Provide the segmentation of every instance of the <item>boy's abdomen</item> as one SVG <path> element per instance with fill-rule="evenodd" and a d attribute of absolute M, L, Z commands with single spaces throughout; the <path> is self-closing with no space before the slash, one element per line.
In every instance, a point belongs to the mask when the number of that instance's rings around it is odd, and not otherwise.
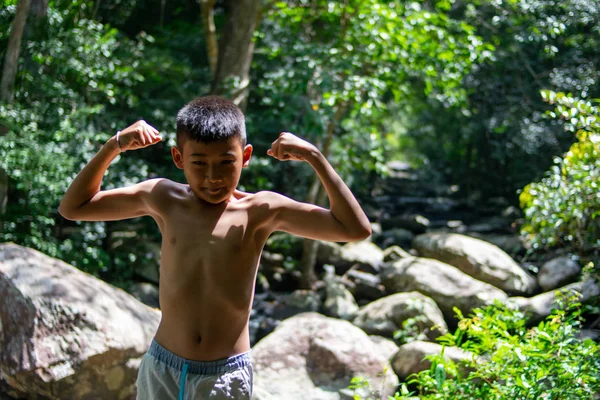
<path fill-rule="evenodd" d="M 160 299 L 162 318 L 156 336 L 156 341 L 170 351 L 184 358 L 201 361 L 210 361 L 233 356 L 250 350 L 248 330 L 248 321 L 253 297 L 255 276 L 258 257 L 238 257 L 236 261 L 229 259 L 237 257 L 203 257 L 182 261 L 176 266 L 170 264 L 163 253 L 160 282 Z"/>

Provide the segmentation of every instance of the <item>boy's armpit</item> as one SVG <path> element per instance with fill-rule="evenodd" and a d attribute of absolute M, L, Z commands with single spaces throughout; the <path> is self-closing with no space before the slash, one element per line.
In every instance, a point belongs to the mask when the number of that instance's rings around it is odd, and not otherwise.
<path fill-rule="evenodd" d="M 363 239 L 348 231 L 335 217 L 331 211 L 319 206 L 307 203 L 300 202 L 280 194 L 273 192 L 262 192 L 263 198 L 269 205 L 273 212 L 272 231 L 282 231 L 310 239 L 343 242 L 358 240 Z"/>
<path fill-rule="evenodd" d="M 120 220 L 149 215 L 155 212 L 160 205 L 160 198 L 168 193 L 168 188 L 164 187 L 168 184 L 168 180 L 160 178 L 144 181 L 130 186 L 119 188 L 100 191 L 93 196 L 89 201 L 77 207 L 68 208 L 61 205 L 59 211 L 63 217 L 71 220 L 92 221 L 109 221 Z"/>

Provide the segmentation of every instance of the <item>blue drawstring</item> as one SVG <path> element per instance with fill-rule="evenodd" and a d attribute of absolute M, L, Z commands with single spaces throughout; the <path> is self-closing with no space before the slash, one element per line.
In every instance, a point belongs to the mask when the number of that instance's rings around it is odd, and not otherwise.
<path fill-rule="evenodd" d="M 181 376 L 180 383 L 179 400 L 184 400 L 185 384 L 186 377 L 188 368 L 188 364 L 186 362 L 183 367 Z"/>

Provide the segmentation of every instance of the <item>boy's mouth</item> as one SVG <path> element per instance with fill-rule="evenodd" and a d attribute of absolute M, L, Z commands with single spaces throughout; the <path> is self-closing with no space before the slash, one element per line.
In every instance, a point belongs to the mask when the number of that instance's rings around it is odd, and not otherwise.
<path fill-rule="evenodd" d="M 225 188 L 221 187 L 217 187 L 219 188 L 206 188 L 206 190 L 209 194 L 214 195 L 219 193 Z"/>

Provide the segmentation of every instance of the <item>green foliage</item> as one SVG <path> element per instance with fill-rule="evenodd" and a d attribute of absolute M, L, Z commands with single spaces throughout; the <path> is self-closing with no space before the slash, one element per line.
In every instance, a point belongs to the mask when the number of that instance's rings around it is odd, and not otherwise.
<path fill-rule="evenodd" d="M 477 63 L 461 85 L 467 93 L 467 101 L 463 105 L 453 106 L 430 96 L 413 96 L 411 104 L 397 111 L 410 119 L 406 134 L 414 140 L 407 143 L 403 151 L 421 154 L 421 164 L 431 170 L 441 173 L 453 184 L 459 184 L 462 194 L 479 193 L 482 197 L 507 196 L 516 202 L 515 192 L 538 177 L 550 166 L 555 155 L 563 153 L 573 141 L 572 137 L 564 132 L 558 122 L 544 118 L 543 114 L 547 107 L 539 96 L 539 91 L 545 88 L 553 88 L 558 91 L 581 93 L 584 98 L 600 97 L 600 87 L 597 83 L 600 76 L 600 26 L 597 22 L 600 17 L 600 3 L 576 0 L 556 1 L 527 0 L 523 1 L 475 1 L 454 2 L 452 15 L 455 19 L 468 21 L 485 43 L 493 43 L 494 48 L 483 61 Z"/>
<path fill-rule="evenodd" d="M 580 339 L 579 332 L 582 327 L 584 306 L 579 302 L 580 295 L 576 292 L 559 293 L 559 305 L 546 320 L 531 328 L 526 328 L 526 315 L 498 301 L 488 307 L 476 309 L 466 318 L 455 308 L 460 321 L 456 331 L 440 337 L 438 341 L 446 346 L 457 346 L 472 353 L 472 358 L 459 363 L 444 358 L 443 354 L 427 356 L 432 364 L 430 369 L 414 374 L 401 386 L 402 390 L 389 399 L 398 400 L 407 399 L 413 396 L 426 400 L 441 399 L 507 399 L 590 399 L 600 391 L 600 346 L 591 339 Z M 416 388 L 417 393 L 409 392 L 406 385 Z"/>
<path fill-rule="evenodd" d="M 80 223 L 70 227 L 57 213 L 57 207 L 71 179 L 110 136 L 115 128 L 115 121 L 107 122 L 104 115 L 106 106 L 122 101 L 129 103 L 135 100 L 131 88 L 144 78 L 136 72 L 138 58 L 144 47 L 144 41 L 131 41 L 119 36 L 118 31 L 86 19 L 71 20 L 71 16 L 77 4 L 72 4 L 64 9 L 49 8 L 45 38 L 25 40 L 22 45 L 21 61 L 14 104 L 0 106 L 0 119 L 7 132 L 0 137 L 0 167 L 5 170 L 9 178 L 9 200 L 0 241 L 12 241 L 38 249 L 52 256 L 61 258 L 85 270 L 98 274 L 112 264 L 107 249 L 105 224 L 96 223 Z M 2 25 L 7 24 L 13 16 L 6 12 L 3 16 Z M 122 270 L 123 279 L 129 276 Z"/>
<path fill-rule="evenodd" d="M 395 340 L 402 344 L 407 343 L 418 340 L 428 340 L 426 333 L 424 332 L 423 325 L 428 321 L 425 314 L 419 314 L 414 317 L 408 318 L 403 321 L 401 329 L 394 332 L 393 337 Z"/>
<path fill-rule="evenodd" d="M 554 310 L 547 319 L 531 329 L 526 328 L 524 315 L 498 302 L 484 309 L 476 309 L 469 318 L 460 318 L 459 326 L 455 334 L 447 334 L 438 340 L 445 345 L 458 346 L 474 355 L 472 360 L 466 361 L 466 372 L 453 362 L 444 359 L 442 355 L 429 357 L 433 367 L 410 378 L 409 383 L 416 384 L 423 399 L 463 398 L 468 399 L 505 399 L 524 398 L 547 399 L 588 399 L 600 390 L 600 347 L 591 339 L 580 340 L 577 335 L 582 326 L 582 305 L 578 302 L 579 294 L 573 292 L 562 294 L 560 307 Z M 451 378 L 444 378 L 435 372 L 441 366 Z"/>
<path fill-rule="evenodd" d="M 331 146 L 330 159 L 345 179 L 354 177 L 353 188 L 367 188 L 374 181 L 371 172 L 385 173 L 386 132 L 381 122 L 389 112 L 387 105 L 389 101 L 410 102 L 414 92 L 422 92 L 452 104 L 462 101 L 465 93 L 461 85 L 462 78 L 480 56 L 485 46 L 466 22 L 453 20 L 449 14 L 449 2 L 382 2 L 370 0 L 345 2 L 315 1 L 308 6 L 302 1 L 278 2 L 268 12 L 259 32 L 254 63 L 255 88 L 249 109 L 249 113 L 260 113 L 263 118 L 254 127 L 261 132 L 288 130 L 298 133 L 325 148 Z M 290 185 L 284 189 L 294 190 L 298 185 Z"/>
<path fill-rule="evenodd" d="M 532 244 L 533 250 L 543 250 L 554 247 L 564 247 L 578 252 L 583 255 L 588 253 L 592 250 L 600 248 L 600 162 L 600 110 L 597 102 L 580 100 L 564 94 L 550 91 L 542 91 L 542 98 L 551 104 L 556 104 L 556 109 L 548 114 L 554 118 L 560 118 L 566 120 L 566 129 L 575 134 L 577 140 L 563 156 L 555 158 L 554 164 L 541 181 L 532 183 L 526 186 L 520 195 L 520 202 L 525 214 L 526 221 L 522 228 L 522 233 Z"/>

